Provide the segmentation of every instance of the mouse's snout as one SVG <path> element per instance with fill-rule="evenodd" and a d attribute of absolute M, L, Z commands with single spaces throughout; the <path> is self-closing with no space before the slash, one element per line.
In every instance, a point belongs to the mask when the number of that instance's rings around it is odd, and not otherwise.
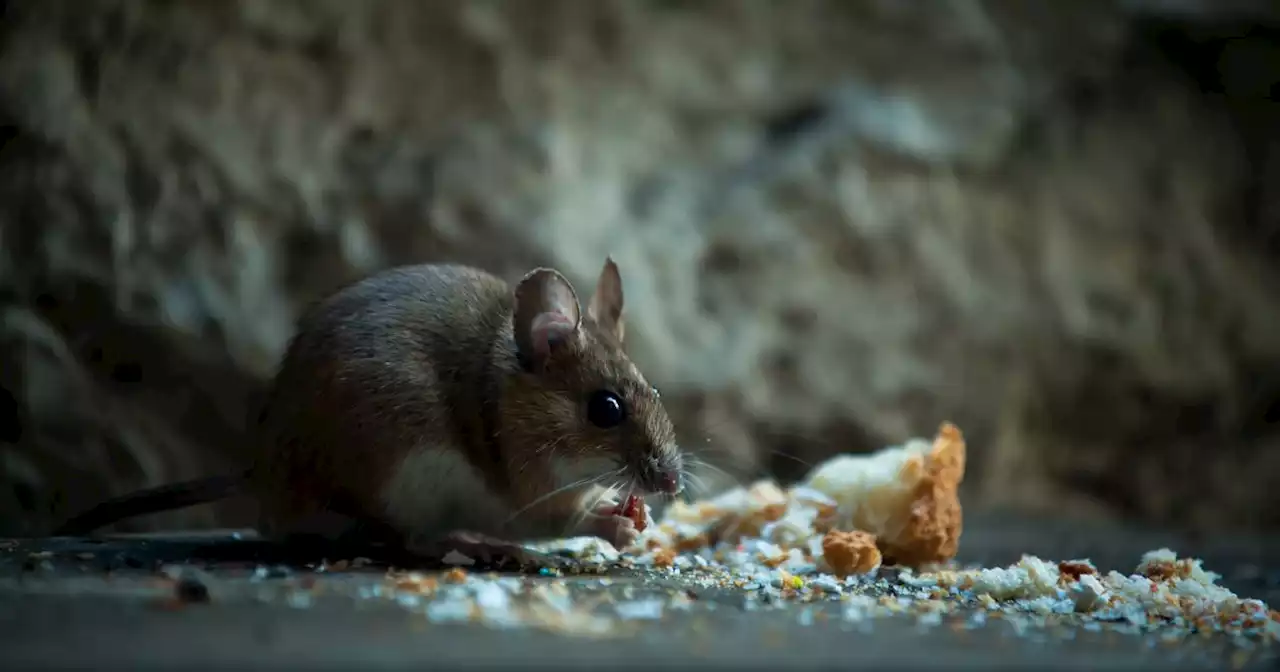
<path fill-rule="evenodd" d="M 679 471 L 675 470 L 667 470 L 659 472 L 657 483 L 658 488 L 661 493 L 674 495 L 677 494 L 682 490 L 682 479 Z"/>
<path fill-rule="evenodd" d="M 681 461 L 677 460 L 654 460 L 649 463 L 642 478 L 645 488 L 654 494 L 676 495 L 683 491 L 683 471 Z"/>

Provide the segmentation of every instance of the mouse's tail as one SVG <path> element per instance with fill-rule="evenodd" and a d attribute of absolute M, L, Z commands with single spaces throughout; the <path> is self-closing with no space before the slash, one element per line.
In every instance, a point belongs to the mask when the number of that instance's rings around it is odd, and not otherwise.
<path fill-rule="evenodd" d="M 54 536 L 84 536 L 100 528 L 124 519 L 212 502 L 242 494 L 246 491 L 247 472 L 241 474 L 212 476 L 140 490 L 105 501 L 72 518 L 55 530 Z"/>

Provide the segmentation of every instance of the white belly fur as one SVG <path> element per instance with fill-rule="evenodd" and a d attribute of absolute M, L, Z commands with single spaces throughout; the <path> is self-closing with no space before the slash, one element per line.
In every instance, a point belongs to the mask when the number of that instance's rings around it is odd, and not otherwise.
<path fill-rule="evenodd" d="M 483 476 L 456 450 L 432 447 L 416 450 L 407 455 L 383 489 L 383 499 L 388 519 L 404 533 L 412 535 L 437 535 L 457 530 L 496 534 L 511 513 L 506 503 L 490 490 Z"/>

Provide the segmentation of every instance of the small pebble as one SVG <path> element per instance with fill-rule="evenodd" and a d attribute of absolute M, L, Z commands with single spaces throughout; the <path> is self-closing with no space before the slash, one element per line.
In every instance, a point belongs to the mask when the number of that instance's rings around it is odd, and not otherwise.
<path fill-rule="evenodd" d="M 182 577 L 176 581 L 174 588 L 175 596 L 181 601 L 185 603 L 205 603 L 209 602 L 210 598 L 208 587 L 201 581 L 193 577 Z"/>

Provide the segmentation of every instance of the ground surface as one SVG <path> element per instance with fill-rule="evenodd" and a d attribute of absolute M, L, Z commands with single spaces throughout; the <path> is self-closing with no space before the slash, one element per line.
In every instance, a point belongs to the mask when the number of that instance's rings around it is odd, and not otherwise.
<path fill-rule="evenodd" d="M 393 600 L 367 598 L 369 587 L 384 583 L 382 569 L 316 574 L 302 568 L 285 577 L 253 575 L 257 563 L 276 564 L 273 548 L 227 535 L 95 541 L 61 539 L 8 541 L 0 555 L 0 665 L 9 669 L 92 667 L 242 668 L 323 667 L 351 669 L 436 663 L 448 668 L 514 663 L 535 668 L 649 668 L 695 661 L 703 669 L 783 669 L 820 666 L 865 666 L 994 669 L 1016 667 L 1226 669 L 1275 665 L 1276 648 L 1248 650 L 1216 637 L 1196 637 L 1173 646 L 1148 636 L 1070 629 L 1017 631 L 1009 623 L 993 620 L 981 628 L 925 627 L 908 617 L 853 623 L 841 618 L 839 602 L 748 610 L 739 591 L 697 589 L 697 601 L 686 611 L 666 611 L 659 620 L 632 621 L 628 637 L 599 639 L 554 634 L 526 628 L 501 630 L 474 625 L 438 625 Z M 1026 552 L 1053 559 L 1090 556 L 1102 569 L 1132 570 L 1142 552 L 1163 546 L 1200 558 L 1237 594 L 1280 605 L 1280 541 L 1243 538 L 1193 540 L 1156 532 L 991 519 L 971 521 L 962 546 L 962 561 L 1005 565 Z M 569 585 L 575 601 L 641 600 L 646 594 L 670 594 L 684 579 L 619 573 L 605 586 L 598 576 L 537 579 Z M 195 559 L 210 599 L 176 608 L 173 583 L 157 580 L 158 566 Z M 314 575 L 317 592 L 303 604 L 275 588 Z"/>

